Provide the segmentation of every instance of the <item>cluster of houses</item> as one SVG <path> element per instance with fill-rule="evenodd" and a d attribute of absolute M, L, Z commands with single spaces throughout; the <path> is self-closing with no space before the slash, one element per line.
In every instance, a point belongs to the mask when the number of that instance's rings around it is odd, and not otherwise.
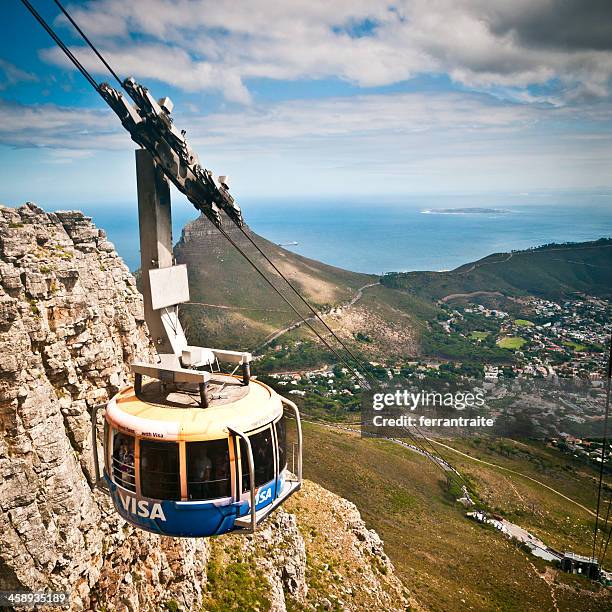
<path fill-rule="evenodd" d="M 552 438 L 548 441 L 549 445 L 578 458 L 587 459 L 596 463 L 602 464 L 602 442 L 598 440 L 585 439 L 576 437 L 570 434 L 562 433 L 556 438 Z M 603 462 L 608 466 L 612 460 L 609 455 L 612 451 L 612 443 L 608 442 L 604 454 Z"/>
<path fill-rule="evenodd" d="M 512 318 L 504 311 L 488 309 L 479 304 L 465 308 L 464 312 L 481 314 L 485 317 L 500 319 L 499 338 L 517 338 L 519 342 L 514 354 L 516 361 L 511 367 L 515 376 L 546 378 L 578 378 L 590 381 L 593 387 L 603 387 L 606 358 L 604 348 L 609 340 L 612 305 L 604 300 L 586 296 L 579 299 L 558 303 L 537 298 L 530 298 L 525 300 L 533 312 L 534 321 Z M 492 364 L 484 364 L 484 379 L 493 383 L 503 376 L 501 369 Z M 450 319 L 444 323 L 450 332 L 452 323 Z M 453 314 L 461 316 L 460 311 Z"/>
<path fill-rule="evenodd" d="M 325 397 L 347 396 L 351 397 L 360 391 L 361 385 L 357 383 L 347 368 L 341 368 L 336 372 L 328 367 L 316 370 L 303 372 L 286 372 L 269 374 L 268 377 L 275 380 L 277 386 L 286 388 L 286 393 L 290 395 L 304 396 L 308 393 L 316 392 Z"/>
<path fill-rule="evenodd" d="M 610 303 L 605 300 L 589 296 L 584 296 L 579 299 L 564 302 L 560 304 L 546 300 L 533 298 L 532 303 L 537 317 L 547 319 L 553 335 L 562 340 L 567 340 L 586 345 L 603 345 L 606 341 L 606 328 L 609 324 L 612 309 Z"/>
<path fill-rule="evenodd" d="M 495 309 L 490 309 L 480 304 L 476 304 L 478 305 L 473 305 L 464 309 L 464 312 L 469 313 L 479 313 L 483 315 L 488 318 L 493 317 L 499 319 L 505 319 L 509 317 L 508 313 L 504 311 Z"/>

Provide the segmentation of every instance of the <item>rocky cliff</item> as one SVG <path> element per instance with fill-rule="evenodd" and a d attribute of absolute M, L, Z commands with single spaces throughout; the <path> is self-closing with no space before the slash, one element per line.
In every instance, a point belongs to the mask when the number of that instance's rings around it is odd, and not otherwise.
<path fill-rule="evenodd" d="M 237 604 L 240 609 L 365 609 L 405 609 L 408 600 L 377 535 L 366 529 L 354 505 L 309 482 L 285 510 L 279 510 L 256 535 L 194 540 L 160 537 L 133 529 L 113 512 L 107 497 L 92 487 L 92 443 L 90 408 L 109 399 L 128 379 L 128 362 L 151 352 L 140 299 L 133 278 L 104 234 L 79 212 L 46 213 L 31 203 L 18 209 L 0 208 L 0 590 L 18 589 L 70 591 L 74 610 L 222 610 Z"/>

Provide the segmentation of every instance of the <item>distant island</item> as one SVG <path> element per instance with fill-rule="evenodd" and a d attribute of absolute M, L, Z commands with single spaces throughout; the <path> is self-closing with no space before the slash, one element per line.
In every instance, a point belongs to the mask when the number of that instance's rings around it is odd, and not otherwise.
<path fill-rule="evenodd" d="M 510 212 L 510 210 L 494 208 L 472 207 L 467 207 L 465 208 L 449 208 L 431 209 L 427 209 L 420 211 L 424 214 L 505 214 Z"/>

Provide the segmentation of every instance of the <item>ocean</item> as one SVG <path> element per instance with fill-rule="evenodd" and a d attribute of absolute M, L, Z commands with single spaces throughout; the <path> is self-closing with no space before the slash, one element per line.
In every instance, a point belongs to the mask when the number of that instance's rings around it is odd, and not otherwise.
<path fill-rule="evenodd" d="M 299 254 L 350 270 L 378 274 L 391 271 L 431 270 L 448 270 L 495 252 L 523 249 L 551 242 L 584 241 L 612 236 L 612 198 L 608 196 L 552 196 L 501 198 L 472 197 L 424 197 L 382 202 L 353 201 L 317 201 L 279 200 L 274 202 L 250 201 L 241 203 L 246 221 L 256 233 Z M 107 233 L 130 268 L 134 271 L 139 265 L 139 253 L 136 203 L 123 205 L 82 207 Z M 198 215 L 188 202 L 178 201 L 173 207 L 174 237 L 176 241 L 184 224 Z"/>

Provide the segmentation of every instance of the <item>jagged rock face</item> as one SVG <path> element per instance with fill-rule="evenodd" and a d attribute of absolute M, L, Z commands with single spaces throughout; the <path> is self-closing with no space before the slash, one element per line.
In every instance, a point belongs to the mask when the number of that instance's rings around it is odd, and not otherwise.
<path fill-rule="evenodd" d="M 216 599 L 206 582 L 214 547 L 220 548 L 231 563 L 240 564 L 247 554 L 257 572 L 257 584 L 264 583 L 265 607 L 277 612 L 297 608 L 391 609 L 405 607 L 406 600 L 377 534 L 366 529 L 354 505 L 311 483 L 290 502 L 294 513 L 280 509 L 252 536 L 228 536 L 218 539 L 173 539 L 135 530 L 115 513 L 108 498 L 93 486 L 91 407 L 104 402 L 128 382 L 130 361 L 153 356 L 144 321 L 142 300 L 134 280 L 102 230 L 79 212 L 46 213 L 31 203 L 18 209 L 0 208 L 0 590 L 23 589 L 69 591 L 73 610 L 199 610 L 204 597 Z M 344 574 L 333 574 L 318 563 L 336 550 L 344 550 L 351 564 Z M 309 587 L 309 577 L 316 571 L 316 585 Z"/>
<path fill-rule="evenodd" d="M 135 531 L 113 513 L 106 496 L 92 489 L 92 434 L 88 408 L 107 400 L 128 380 L 128 362 L 150 353 L 141 300 L 133 278 L 102 231 L 79 212 L 46 213 L 30 203 L 20 209 L 0 208 L 0 509 L 0 589 L 50 589 L 71 591 L 74 608 L 100 609 L 102 601 L 107 609 L 153 609 L 170 597 L 187 608 L 197 604 L 201 595 L 201 579 L 208 556 L 205 541 L 173 540 Z"/>
<path fill-rule="evenodd" d="M 286 597 L 301 603 L 305 602 L 308 589 L 306 581 L 306 552 L 304 540 L 298 528 L 296 516 L 280 510 L 263 527 L 249 543 L 254 552 L 257 566 L 262 569 L 270 585 L 271 610 L 283 612 L 286 610 Z"/>
<path fill-rule="evenodd" d="M 302 493 L 289 501 L 287 509 L 295 514 L 298 528 L 303 535 L 307 558 L 306 575 L 309 586 L 307 601 L 317 608 L 332 609 L 400 611 L 419 607 L 397 577 L 392 563 L 384 551 L 383 542 L 376 532 L 367 528 L 356 506 L 351 502 L 334 494 L 314 483 L 306 481 Z"/>

